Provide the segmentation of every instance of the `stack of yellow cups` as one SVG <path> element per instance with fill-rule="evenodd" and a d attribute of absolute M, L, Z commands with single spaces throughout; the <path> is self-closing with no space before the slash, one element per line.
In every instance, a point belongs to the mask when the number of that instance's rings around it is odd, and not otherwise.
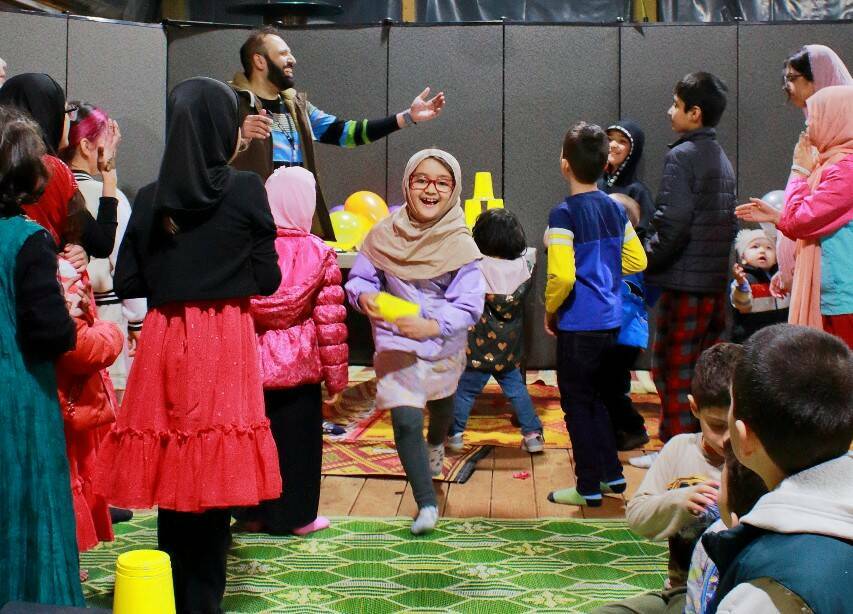
<path fill-rule="evenodd" d="M 175 614 L 176 610 L 170 561 L 168 554 L 157 550 L 134 550 L 120 555 L 117 559 L 113 614 Z"/>

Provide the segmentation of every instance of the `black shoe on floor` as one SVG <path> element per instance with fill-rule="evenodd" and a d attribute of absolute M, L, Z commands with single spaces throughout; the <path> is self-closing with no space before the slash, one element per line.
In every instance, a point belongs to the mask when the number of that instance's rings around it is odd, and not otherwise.
<path fill-rule="evenodd" d="M 112 523 L 113 524 L 130 521 L 133 517 L 133 512 L 130 510 L 121 508 L 113 507 L 109 507 L 109 511 Z"/>
<path fill-rule="evenodd" d="M 642 446 L 650 441 L 649 437 L 646 431 L 644 429 L 643 431 L 630 433 L 622 432 L 617 432 L 616 437 L 617 449 L 620 451 L 627 451 L 642 447 Z"/>

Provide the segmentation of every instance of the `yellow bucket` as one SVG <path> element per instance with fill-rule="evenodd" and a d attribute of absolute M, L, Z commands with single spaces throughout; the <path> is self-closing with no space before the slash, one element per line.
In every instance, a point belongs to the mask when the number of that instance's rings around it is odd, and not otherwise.
<path fill-rule="evenodd" d="M 412 316 L 417 316 L 420 312 L 420 305 L 400 298 L 385 292 L 380 292 L 376 298 L 375 302 L 380 312 L 382 318 L 388 322 L 392 322 L 401 317 Z"/>
<path fill-rule="evenodd" d="M 166 552 L 145 549 L 127 552 L 119 556 L 116 565 L 116 575 L 113 614 L 175 614 L 175 604 L 170 559 Z"/>

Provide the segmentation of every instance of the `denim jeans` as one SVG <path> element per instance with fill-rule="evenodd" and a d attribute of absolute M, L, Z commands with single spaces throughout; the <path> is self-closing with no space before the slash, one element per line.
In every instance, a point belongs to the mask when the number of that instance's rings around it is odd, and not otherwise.
<path fill-rule="evenodd" d="M 450 431 L 451 435 L 464 432 L 472 407 L 477 397 L 482 391 L 490 376 L 494 376 L 501 388 L 504 394 L 510 401 L 515 411 L 520 424 L 522 433 L 542 432 L 543 427 L 535 411 L 520 370 L 516 369 L 503 373 L 491 373 L 479 371 L 472 369 L 466 369 L 459 381 L 454 402 L 454 422 Z"/>
<path fill-rule="evenodd" d="M 602 377 L 602 366 L 605 352 L 614 346 L 618 329 L 606 331 L 572 332 L 559 331 L 557 339 L 557 376 L 562 407 L 572 446 L 578 493 L 589 496 L 600 493 L 599 482 L 615 480 L 623 477 L 622 467 L 618 458 L 615 439 L 609 415 L 603 401 L 606 378 Z"/>

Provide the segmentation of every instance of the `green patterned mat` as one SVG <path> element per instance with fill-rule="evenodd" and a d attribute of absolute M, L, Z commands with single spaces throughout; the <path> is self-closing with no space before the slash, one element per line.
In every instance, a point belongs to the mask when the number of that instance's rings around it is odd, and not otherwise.
<path fill-rule="evenodd" d="M 456 613 L 587 612 L 601 604 L 663 587 L 666 567 L 666 546 L 636 538 L 621 520 L 547 520 L 441 519 L 438 529 L 430 536 L 415 539 L 409 532 L 410 521 L 404 518 L 386 519 L 337 518 L 330 529 L 306 538 L 237 534 L 228 563 L 228 583 L 224 606 L 228 612 L 326 612 L 331 613 L 452 612 Z M 116 554 L 132 549 L 156 546 L 155 516 L 148 514 L 117 526 L 116 542 L 100 546 L 82 555 L 82 565 L 91 575 L 84 589 L 91 606 L 111 607 Z"/>

